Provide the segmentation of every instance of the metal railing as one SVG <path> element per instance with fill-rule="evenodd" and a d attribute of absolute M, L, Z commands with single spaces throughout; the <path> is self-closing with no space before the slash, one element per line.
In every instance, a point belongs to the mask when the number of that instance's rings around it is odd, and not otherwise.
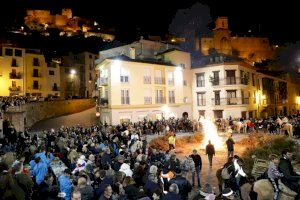
<path fill-rule="evenodd" d="M 174 85 L 174 79 L 168 79 L 168 85 Z"/>
<path fill-rule="evenodd" d="M 15 92 L 20 91 L 21 91 L 21 86 L 14 86 L 16 87 L 11 86 L 10 88 L 9 86 L 9 91 L 17 91 Z"/>
<path fill-rule="evenodd" d="M 144 104 L 152 104 L 152 97 L 144 97 Z"/>
<path fill-rule="evenodd" d="M 151 84 L 151 76 L 144 76 L 144 80 L 143 78 L 144 81 L 144 84 Z"/>
<path fill-rule="evenodd" d="M 19 72 L 17 73 L 10 73 L 9 75 L 11 80 L 12 79 L 21 79 L 22 78 L 22 74 Z"/>
<path fill-rule="evenodd" d="M 175 103 L 175 97 L 173 96 L 171 96 L 167 99 L 169 99 L 169 103 Z"/>
<path fill-rule="evenodd" d="M 248 85 L 249 80 L 248 78 L 234 77 L 227 77 L 223 79 L 214 79 L 210 81 L 212 85 L 212 86 L 225 85 Z"/>
<path fill-rule="evenodd" d="M 165 97 L 156 97 L 156 103 L 159 104 L 165 103 L 166 101 Z"/>
<path fill-rule="evenodd" d="M 165 84 L 165 78 L 161 77 L 155 77 L 155 84 Z"/>
<path fill-rule="evenodd" d="M 218 99 L 212 98 L 212 105 L 244 105 L 249 104 L 249 98 L 243 98 L 239 97 L 241 98 L 220 98 Z"/>
<path fill-rule="evenodd" d="M 200 106 L 206 106 L 206 99 L 197 99 L 197 105 Z"/>
<path fill-rule="evenodd" d="M 130 98 L 128 97 L 121 97 L 121 103 L 122 105 L 126 105 L 130 104 Z"/>

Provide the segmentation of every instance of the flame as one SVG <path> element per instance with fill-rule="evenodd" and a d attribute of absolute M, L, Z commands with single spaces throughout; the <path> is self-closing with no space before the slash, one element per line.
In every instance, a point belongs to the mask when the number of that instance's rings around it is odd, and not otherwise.
<path fill-rule="evenodd" d="M 215 150 L 219 150 L 223 149 L 223 144 L 224 144 L 221 137 L 218 134 L 217 129 L 215 125 L 212 121 L 208 119 L 200 118 L 200 123 L 201 123 L 203 128 L 204 138 L 200 146 L 202 148 L 200 149 L 205 149 L 208 143 L 209 139 L 214 146 L 215 148 Z"/>

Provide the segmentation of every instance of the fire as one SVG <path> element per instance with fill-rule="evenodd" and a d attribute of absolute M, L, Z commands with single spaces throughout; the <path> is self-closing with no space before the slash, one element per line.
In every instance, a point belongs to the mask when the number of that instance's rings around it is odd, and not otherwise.
<path fill-rule="evenodd" d="M 205 150 L 206 144 L 207 146 L 209 139 L 214 146 L 215 148 L 215 150 L 219 150 L 223 148 L 223 144 L 224 144 L 221 137 L 218 134 L 217 129 L 215 125 L 212 121 L 208 119 L 200 118 L 200 123 L 201 123 L 203 128 L 204 138 L 200 146 L 203 150 L 204 148 Z"/>

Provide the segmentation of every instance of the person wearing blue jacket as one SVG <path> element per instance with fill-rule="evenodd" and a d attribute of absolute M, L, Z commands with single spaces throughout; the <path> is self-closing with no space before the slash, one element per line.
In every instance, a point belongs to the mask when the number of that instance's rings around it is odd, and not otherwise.
<path fill-rule="evenodd" d="M 42 162 L 40 157 L 36 157 L 38 158 L 35 158 L 35 163 L 36 163 L 33 168 L 32 170 L 32 174 L 35 178 L 35 181 L 38 186 L 42 181 L 43 183 L 45 176 L 48 172 L 48 168 L 46 164 Z"/>
<path fill-rule="evenodd" d="M 63 174 L 59 177 L 58 181 L 60 186 L 60 192 L 64 193 L 66 194 L 64 198 L 66 200 L 70 200 L 71 198 L 72 187 L 72 183 L 70 179 L 71 174 L 71 170 L 69 169 L 65 169 Z"/>
<path fill-rule="evenodd" d="M 34 157 L 35 158 L 40 157 L 43 163 L 44 163 L 48 166 L 46 167 L 49 167 L 51 162 L 49 158 L 48 160 L 45 149 L 41 149 L 40 152 L 35 154 Z M 54 157 L 52 154 L 53 158 L 54 160 Z"/>

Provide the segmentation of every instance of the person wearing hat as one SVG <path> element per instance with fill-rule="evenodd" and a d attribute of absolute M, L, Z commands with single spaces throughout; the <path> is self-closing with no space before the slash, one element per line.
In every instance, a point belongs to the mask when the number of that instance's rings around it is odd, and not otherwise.
<path fill-rule="evenodd" d="M 224 188 L 222 192 L 222 199 L 225 200 L 229 200 L 234 199 L 234 195 L 233 191 L 229 188 Z"/>
<path fill-rule="evenodd" d="M 72 187 L 72 183 L 70 179 L 71 174 L 71 170 L 67 168 L 68 169 L 65 169 L 63 174 L 58 178 L 58 180 L 60 187 L 60 192 L 63 194 L 65 194 L 64 197 L 65 200 L 70 200 L 71 196 Z"/>
<path fill-rule="evenodd" d="M 180 199 L 187 199 L 188 195 L 188 194 L 192 189 L 192 187 L 190 183 L 186 178 L 182 177 L 181 172 L 182 172 L 179 166 L 177 166 L 174 171 L 175 175 L 175 177 L 174 177 L 170 180 L 170 184 L 174 183 L 177 184 L 177 185 L 179 189 L 179 193 Z"/>

